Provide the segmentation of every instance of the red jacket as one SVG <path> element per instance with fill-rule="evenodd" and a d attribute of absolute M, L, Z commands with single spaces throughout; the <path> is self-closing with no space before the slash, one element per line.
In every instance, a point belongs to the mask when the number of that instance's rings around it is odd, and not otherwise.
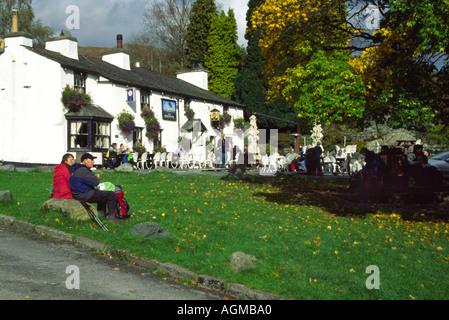
<path fill-rule="evenodd" d="M 70 170 L 68 165 L 64 164 L 60 164 L 55 167 L 54 171 L 53 184 L 53 194 L 50 198 L 63 199 L 73 199 L 73 197 L 69 185 L 69 179 L 71 175 Z"/>

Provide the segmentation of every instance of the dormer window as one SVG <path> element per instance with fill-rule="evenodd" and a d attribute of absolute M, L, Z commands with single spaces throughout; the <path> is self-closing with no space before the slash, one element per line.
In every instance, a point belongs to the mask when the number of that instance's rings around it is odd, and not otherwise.
<path fill-rule="evenodd" d="M 86 77 L 84 73 L 75 71 L 74 78 L 74 89 L 81 93 L 86 93 Z"/>

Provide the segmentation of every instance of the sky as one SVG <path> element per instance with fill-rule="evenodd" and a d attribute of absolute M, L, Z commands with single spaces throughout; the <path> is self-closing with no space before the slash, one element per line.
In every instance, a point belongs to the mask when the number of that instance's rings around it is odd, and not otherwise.
<path fill-rule="evenodd" d="M 147 0 L 41 0 L 33 0 L 32 5 L 36 19 L 40 19 L 44 25 L 50 26 L 57 35 L 63 30 L 69 30 L 78 40 L 79 46 L 112 47 L 116 46 L 116 34 L 123 34 L 124 42 L 128 41 L 141 31 L 142 27 L 142 15 L 146 7 Z M 248 0 L 216 0 L 217 5 L 221 4 L 223 9 L 227 13 L 229 8 L 234 9 L 238 27 L 238 44 L 246 46 L 246 41 L 244 37 L 246 25 L 246 16 Z"/>

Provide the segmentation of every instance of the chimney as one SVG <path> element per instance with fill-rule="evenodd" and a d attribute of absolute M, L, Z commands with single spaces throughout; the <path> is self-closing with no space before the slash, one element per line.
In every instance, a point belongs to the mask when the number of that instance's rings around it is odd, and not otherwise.
<path fill-rule="evenodd" d="M 12 31 L 13 33 L 17 33 L 19 31 L 18 28 L 18 11 L 17 9 L 13 9 L 12 14 Z"/>
<path fill-rule="evenodd" d="M 123 50 L 123 37 L 121 34 L 117 35 L 117 48 L 115 49 L 110 50 L 104 53 L 102 60 L 123 69 L 127 70 L 131 70 L 130 59 L 129 55 Z"/>
<path fill-rule="evenodd" d="M 123 49 L 123 37 L 120 33 L 118 36 L 117 34 L 117 49 Z"/>

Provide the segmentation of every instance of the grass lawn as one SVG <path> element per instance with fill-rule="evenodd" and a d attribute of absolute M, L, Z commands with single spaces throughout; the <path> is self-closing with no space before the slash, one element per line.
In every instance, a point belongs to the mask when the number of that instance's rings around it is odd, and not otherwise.
<path fill-rule="evenodd" d="M 293 299 L 449 299 L 449 225 L 447 219 L 430 217 L 425 214 L 425 206 L 414 205 L 401 212 L 401 206 L 368 204 L 353 204 L 328 194 L 326 190 L 346 188 L 347 179 L 301 177 L 289 175 L 270 178 L 254 177 L 241 181 L 210 175 L 183 175 L 155 171 L 148 174 L 101 172 L 101 180 L 121 184 L 131 205 L 132 217 L 124 222 L 105 222 L 110 231 L 105 232 L 92 222 L 77 222 L 52 213 L 44 215 L 39 212 L 39 206 L 49 198 L 47 188 L 52 182 L 52 174 L 35 172 L 0 172 L 0 190 L 10 190 L 15 198 L 13 202 L 0 204 L 0 212 L 34 223 L 47 225 L 71 233 L 90 237 L 140 256 L 181 265 L 198 274 L 206 274 Z M 155 221 L 172 234 L 168 238 L 143 239 L 129 234 L 133 226 L 146 221 Z M 238 250 L 257 257 L 256 268 L 237 273 L 232 272 L 227 262 L 230 255 Z M 367 289 L 366 282 L 372 273 L 366 273 L 368 266 L 378 266 L 380 278 L 380 289 Z"/>

